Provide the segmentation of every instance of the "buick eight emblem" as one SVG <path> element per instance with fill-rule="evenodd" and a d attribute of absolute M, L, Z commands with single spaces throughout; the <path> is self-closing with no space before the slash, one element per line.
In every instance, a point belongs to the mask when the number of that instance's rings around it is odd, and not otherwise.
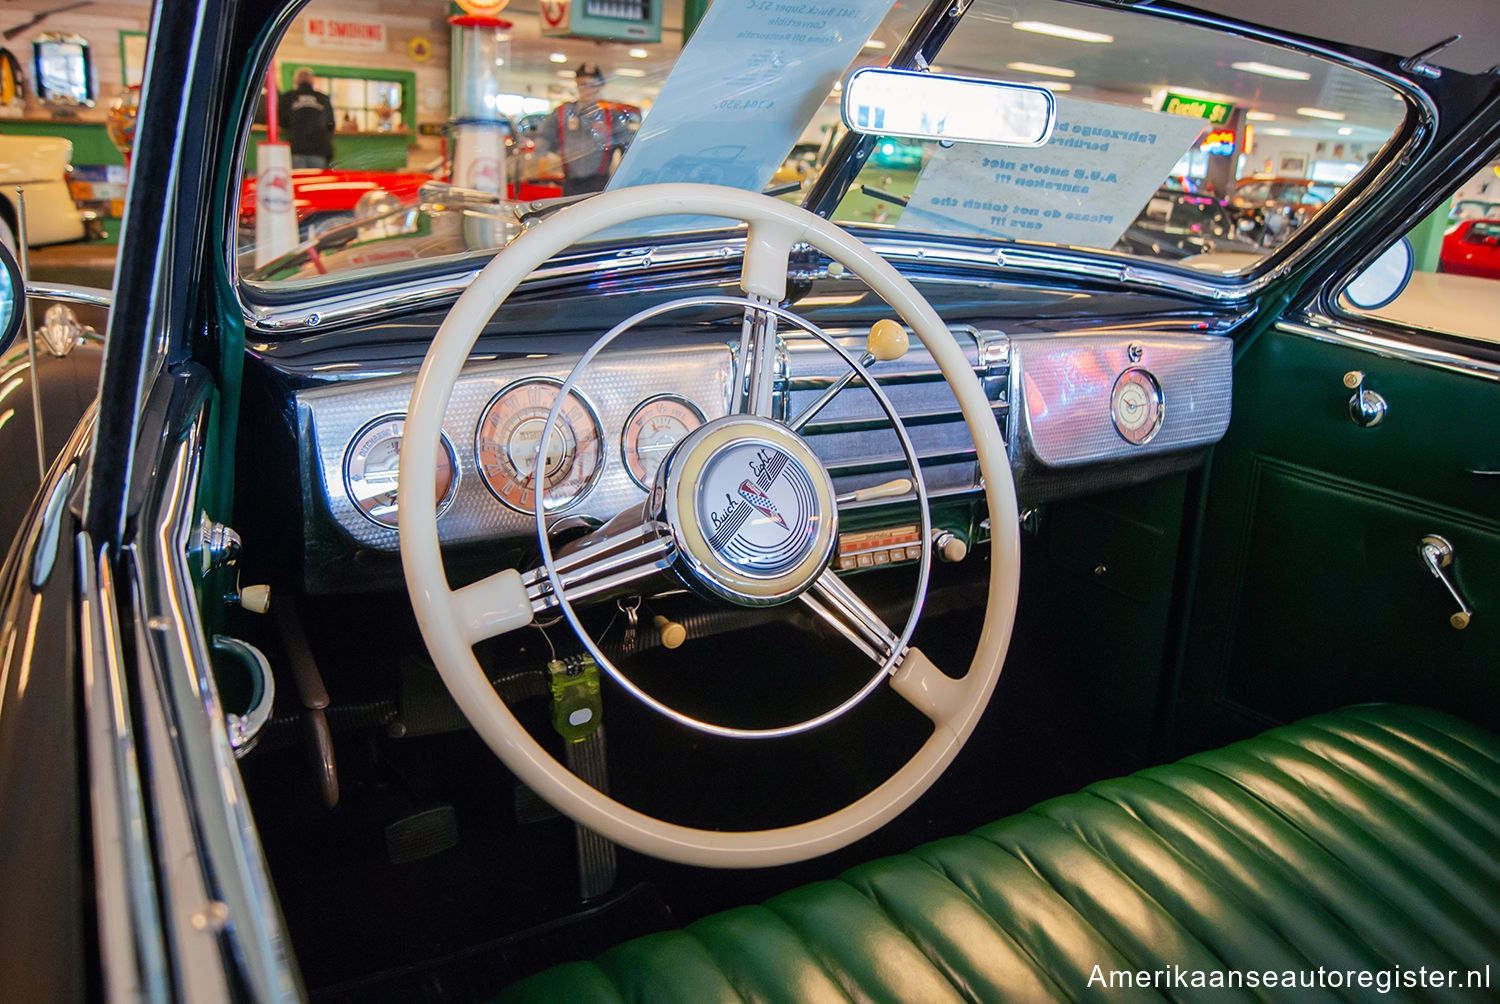
<path fill-rule="evenodd" d="M 716 557 L 749 575 L 776 576 L 801 563 L 808 555 L 822 515 L 811 475 L 798 462 L 779 448 L 762 442 L 740 441 L 718 452 L 705 465 L 698 487 L 698 524 Z"/>

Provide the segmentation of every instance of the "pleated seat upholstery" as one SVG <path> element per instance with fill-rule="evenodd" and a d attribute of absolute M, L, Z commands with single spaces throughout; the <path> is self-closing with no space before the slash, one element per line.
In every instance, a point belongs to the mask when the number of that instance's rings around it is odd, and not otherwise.
<path fill-rule="evenodd" d="M 718 1002 L 969 1001 L 1223 999 L 1500 999 L 1500 739 L 1450 716 L 1418 708 L 1361 706 L 1309 719 L 1224 748 L 1087 787 L 962 836 L 943 839 L 776 897 L 615 947 L 594 960 L 556 967 L 507 989 L 501 1001 Z M 1444 986 L 1432 988 L 1433 970 L 1444 973 Z"/>

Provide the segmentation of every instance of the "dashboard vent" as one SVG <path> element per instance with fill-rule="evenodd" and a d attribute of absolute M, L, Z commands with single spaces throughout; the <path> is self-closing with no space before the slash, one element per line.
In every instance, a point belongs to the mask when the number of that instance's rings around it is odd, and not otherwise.
<path fill-rule="evenodd" d="M 874 363 L 871 371 L 904 421 L 918 455 L 930 497 L 977 491 L 980 483 L 975 447 L 951 390 L 926 348 L 913 336 L 910 349 L 900 360 Z M 838 494 L 875 485 L 907 475 L 907 464 L 897 438 L 875 396 L 864 386 L 845 387 L 801 432 L 829 470 Z M 847 372 L 847 365 L 828 347 L 811 336 L 787 336 L 787 415 L 794 418 L 819 398 L 823 391 Z M 983 384 L 1003 436 L 1007 433 L 1008 342 L 1001 334 L 964 327 L 953 331 Z M 856 358 L 864 351 L 864 333 L 829 331 Z"/>

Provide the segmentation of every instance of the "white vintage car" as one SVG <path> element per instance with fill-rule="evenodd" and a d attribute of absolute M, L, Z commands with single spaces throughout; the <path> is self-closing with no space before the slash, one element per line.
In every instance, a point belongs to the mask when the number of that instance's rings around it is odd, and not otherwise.
<path fill-rule="evenodd" d="M 84 222 L 70 193 L 66 178 L 71 163 L 72 145 L 70 141 L 57 137 L 0 135 L 0 234 L 0 241 L 9 247 L 16 248 L 20 214 L 16 188 L 23 188 L 27 209 L 26 216 L 29 246 L 41 246 L 82 239 L 85 234 Z"/>

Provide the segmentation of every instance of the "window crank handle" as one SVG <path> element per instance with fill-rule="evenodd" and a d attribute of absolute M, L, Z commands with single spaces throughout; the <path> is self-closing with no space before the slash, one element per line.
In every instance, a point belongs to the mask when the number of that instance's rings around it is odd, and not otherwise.
<path fill-rule="evenodd" d="M 1468 626 L 1472 618 L 1472 610 L 1464 601 L 1443 569 L 1449 566 L 1453 560 L 1453 546 L 1444 538 L 1434 533 L 1423 537 L 1419 549 L 1419 554 L 1429 570 L 1444 586 L 1461 609 L 1450 616 L 1449 621 L 1456 630 L 1461 630 Z"/>

